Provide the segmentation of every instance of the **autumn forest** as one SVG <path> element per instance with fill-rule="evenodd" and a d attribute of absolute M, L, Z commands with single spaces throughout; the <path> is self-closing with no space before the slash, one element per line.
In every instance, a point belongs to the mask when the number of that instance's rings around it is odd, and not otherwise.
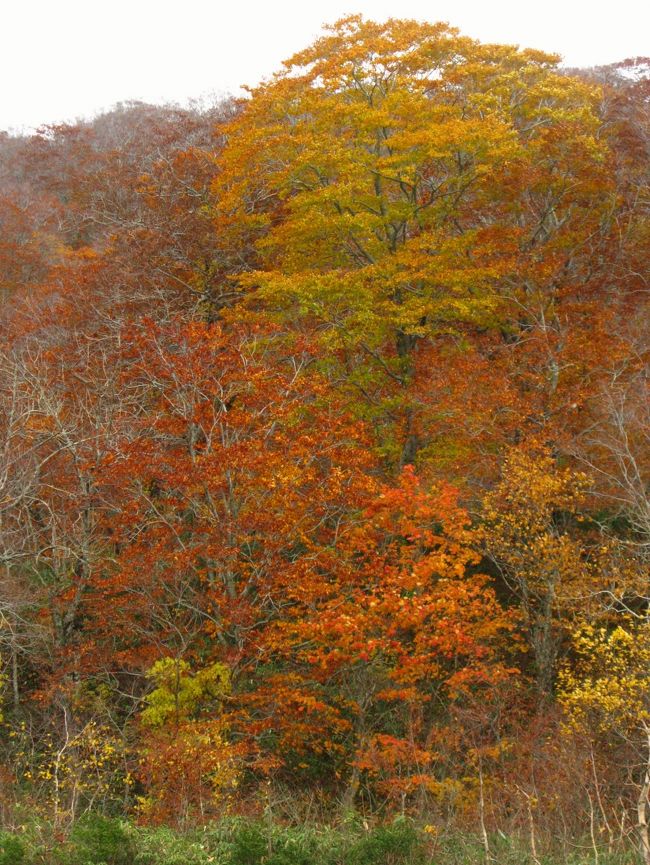
<path fill-rule="evenodd" d="M 187 107 L 126 103 L 89 121 L 44 127 L 32 135 L 0 135 L 0 862 L 142 865 L 376 865 L 480 863 L 650 863 L 650 324 L 648 187 L 650 60 L 584 70 L 562 68 L 557 55 L 474 41 L 446 25 L 393 20 L 381 25 L 353 16 L 340 21 L 245 98 Z"/>

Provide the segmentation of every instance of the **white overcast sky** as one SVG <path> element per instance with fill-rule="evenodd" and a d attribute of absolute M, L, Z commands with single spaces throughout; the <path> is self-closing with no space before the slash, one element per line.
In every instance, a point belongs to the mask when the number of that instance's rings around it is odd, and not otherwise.
<path fill-rule="evenodd" d="M 465 34 L 487 41 L 506 42 L 561 53 L 567 66 L 600 65 L 633 56 L 650 54 L 650 2 L 642 0 L 325 0 L 299 3 L 288 0 L 65 0 L 0 0 L 0 129 L 25 129 L 45 123 L 90 116 L 122 100 L 179 101 L 212 93 L 236 92 L 240 84 L 253 84 L 275 72 L 282 60 L 309 44 L 320 33 L 320 25 L 356 11 L 376 20 L 397 17 L 447 21 Z"/>

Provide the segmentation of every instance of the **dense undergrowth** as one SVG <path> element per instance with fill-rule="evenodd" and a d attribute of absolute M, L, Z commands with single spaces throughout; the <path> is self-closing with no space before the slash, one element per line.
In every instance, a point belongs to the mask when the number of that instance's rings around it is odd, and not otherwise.
<path fill-rule="evenodd" d="M 435 834 L 426 826 L 418 826 L 403 818 L 389 824 L 370 827 L 354 816 L 334 827 L 321 825 L 285 826 L 263 820 L 230 819 L 185 832 L 167 827 L 141 827 L 121 820 L 92 815 L 78 822 L 66 838 L 55 833 L 49 824 L 33 822 L 21 827 L 20 831 L 0 833 L 0 865 L 483 865 L 487 862 L 509 865 L 629 865 L 636 861 L 633 851 L 610 851 L 594 849 L 590 839 L 583 839 L 564 849 L 552 845 L 548 850 L 527 838 L 500 834 L 483 839 L 467 834 Z"/>

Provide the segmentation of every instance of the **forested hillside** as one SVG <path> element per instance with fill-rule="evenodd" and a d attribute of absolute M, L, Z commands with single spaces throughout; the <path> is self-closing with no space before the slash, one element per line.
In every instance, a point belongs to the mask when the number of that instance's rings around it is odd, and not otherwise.
<path fill-rule="evenodd" d="M 123 820 L 190 833 L 215 824 L 298 826 L 357 819 L 381 846 L 331 859 L 331 863 L 425 862 L 455 834 L 476 837 L 477 861 L 506 861 L 497 849 L 505 836 L 522 839 L 531 863 L 554 849 L 564 862 L 650 861 L 650 330 L 648 272 L 648 64 L 641 60 L 594 70 L 563 70 L 553 54 L 475 42 L 446 25 L 394 20 L 380 25 L 353 16 L 338 23 L 245 99 L 189 109 L 128 103 L 92 120 L 0 138 L 0 645 L 2 697 L 0 815 L 9 832 L 47 832 L 71 853 L 92 813 L 109 835 Z M 173 862 L 308 863 L 326 858 L 283 858 L 262 838 L 238 859 L 181 857 Z M 159 851 L 137 861 L 170 864 Z"/>

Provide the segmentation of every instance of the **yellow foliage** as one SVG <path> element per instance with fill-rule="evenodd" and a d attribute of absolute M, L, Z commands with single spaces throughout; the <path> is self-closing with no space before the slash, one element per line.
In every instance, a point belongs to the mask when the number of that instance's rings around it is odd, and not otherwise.
<path fill-rule="evenodd" d="M 616 731 L 624 735 L 650 723 L 650 623 L 636 624 L 629 621 L 612 629 L 583 624 L 573 635 L 573 647 L 576 658 L 575 663 L 561 670 L 558 683 L 558 696 L 571 726 L 582 729 L 595 728 L 603 732 Z"/>
<path fill-rule="evenodd" d="M 242 285 L 256 289 L 272 307 L 315 316 L 343 342 L 364 339 L 377 346 L 398 332 L 415 337 L 445 329 L 457 321 L 490 324 L 499 310 L 498 280 L 512 269 L 521 232 L 512 222 L 490 231 L 474 215 L 494 207 L 496 195 L 502 194 L 506 212 L 519 206 L 521 178 L 550 163 L 549 193 L 559 177 L 571 175 L 574 194 L 593 181 L 595 166 L 601 163 L 603 147 L 596 139 L 596 90 L 553 71 L 557 57 L 507 46 L 481 45 L 445 25 L 391 20 L 382 25 L 351 15 L 329 28 L 326 36 L 285 63 L 285 70 L 255 90 L 241 114 L 230 124 L 214 190 L 219 201 L 217 216 L 226 225 L 245 225 L 257 241 L 260 269 L 241 278 Z M 546 133 L 561 123 L 563 127 L 564 148 L 550 154 L 553 138 Z M 572 176 L 586 164 L 592 169 L 579 178 Z"/>
<path fill-rule="evenodd" d="M 127 758 L 127 748 L 125 742 L 111 727 L 91 720 L 61 741 L 48 733 L 42 738 L 40 751 L 35 755 L 25 724 L 11 734 L 16 740 L 17 749 L 14 753 L 16 774 L 40 787 L 41 798 L 47 817 L 59 821 L 74 812 L 80 801 L 111 800 L 123 801 L 125 788 L 133 783 L 126 768 Z"/>
<path fill-rule="evenodd" d="M 141 714 L 141 721 L 148 727 L 161 727 L 172 719 L 176 724 L 188 718 L 201 707 L 202 703 L 219 701 L 230 692 L 230 673 L 224 665 L 216 663 L 193 673 L 188 663 L 182 659 L 164 658 L 157 661 L 148 672 L 147 676 L 156 686 L 147 699 L 148 704 Z"/>
<path fill-rule="evenodd" d="M 558 516 L 577 521 L 579 507 L 589 486 L 588 476 L 574 470 L 559 468 L 549 453 L 543 451 L 530 453 L 524 450 L 512 449 L 505 461 L 502 482 L 485 497 L 483 504 L 484 525 L 480 535 L 490 554 L 502 568 L 506 577 L 516 583 L 527 597 L 549 597 L 552 608 L 556 610 L 584 599 L 596 576 L 588 560 L 584 547 L 566 530 Z"/>

